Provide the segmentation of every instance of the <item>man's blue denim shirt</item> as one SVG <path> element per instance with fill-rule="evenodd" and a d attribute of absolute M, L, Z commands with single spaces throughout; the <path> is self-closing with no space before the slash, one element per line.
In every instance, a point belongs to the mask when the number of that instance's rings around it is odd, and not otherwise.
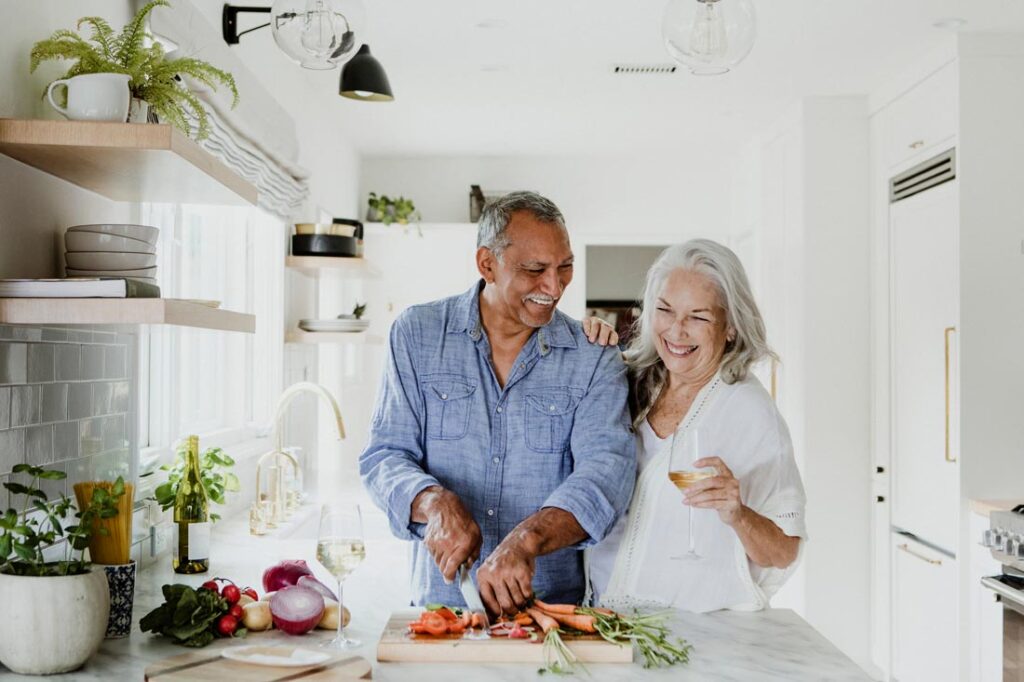
<path fill-rule="evenodd" d="M 408 309 L 398 317 L 391 328 L 389 354 L 367 445 L 359 460 L 361 477 L 375 503 L 387 513 L 392 532 L 401 539 L 422 540 L 424 525 L 410 522 L 412 500 L 427 487 L 438 484 L 458 495 L 482 530 L 481 562 L 517 524 L 543 507 L 556 507 L 572 513 L 589 536 L 583 546 L 602 540 L 629 503 L 636 472 L 635 444 L 628 415 L 626 370 L 618 349 L 589 344 L 579 323 L 556 310 L 552 322 L 536 331 L 521 351 L 503 389 L 491 368 L 489 342 L 481 324 L 479 308 L 480 281 L 464 294 Z M 581 546 L 565 548 L 537 559 L 533 585 L 536 595 L 560 603 L 578 603 L 585 592 Z M 416 604 L 437 603 L 465 605 L 457 585 L 446 585 L 424 544 L 416 541 L 412 552 L 412 598 Z"/>

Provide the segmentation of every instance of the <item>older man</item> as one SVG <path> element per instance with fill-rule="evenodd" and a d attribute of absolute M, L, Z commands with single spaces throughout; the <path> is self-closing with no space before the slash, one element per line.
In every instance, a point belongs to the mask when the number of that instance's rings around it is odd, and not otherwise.
<path fill-rule="evenodd" d="M 464 604 L 453 581 L 460 566 L 482 560 L 475 574 L 484 604 L 494 613 L 515 611 L 535 593 L 553 601 L 578 603 L 585 591 L 580 548 L 603 539 L 628 503 L 635 477 L 635 452 L 628 411 L 625 370 L 617 348 L 590 345 L 579 323 L 555 309 L 573 274 L 573 256 L 561 212 L 552 202 L 534 193 L 515 192 L 487 206 L 480 221 L 476 259 L 482 279 L 462 295 L 410 308 L 395 321 L 390 334 L 390 355 L 373 419 L 369 443 L 360 458 L 361 477 L 376 503 L 387 513 L 394 535 L 414 541 L 412 563 L 413 599 L 418 603 Z"/>

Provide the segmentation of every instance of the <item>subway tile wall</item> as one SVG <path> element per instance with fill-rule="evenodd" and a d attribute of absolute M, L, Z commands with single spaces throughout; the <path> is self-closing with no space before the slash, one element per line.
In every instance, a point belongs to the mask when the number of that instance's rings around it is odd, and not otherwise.
<path fill-rule="evenodd" d="M 137 390 L 136 371 L 137 335 L 89 327 L 45 328 L 0 325 L 0 482 L 20 479 L 10 471 L 19 462 L 65 471 L 66 480 L 44 482 L 42 488 L 52 499 L 62 494 L 73 495 L 73 483 L 87 480 L 112 480 L 121 474 L 127 480 L 133 480 L 135 469 Z M 0 488 L 0 509 L 10 505 L 7 491 Z"/>

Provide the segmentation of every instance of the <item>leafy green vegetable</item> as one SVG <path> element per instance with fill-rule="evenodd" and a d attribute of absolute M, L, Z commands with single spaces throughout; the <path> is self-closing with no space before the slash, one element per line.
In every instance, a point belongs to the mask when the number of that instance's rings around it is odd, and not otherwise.
<path fill-rule="evenodd" d="M 644 657 L 644 668 L 667 666 L 688 662 L 693 647 L 681 638 L 671 639 L 671 632 L 666 623 L 670 612 L 660 612 L 641 615 L 637 613 L 630 617 L 619 614 L 608 614 L 600 610 L 581 608 L 576 612 L 594 616 L 596 620 L 595 624 L 599 634 L 607 641 L 619 644 L 633 642 Z"/>
<path fill-rule="evenodd" d="M 141 618 L 140 625 L 142 632 L 152 632 L 170 637 L 178 644 L 189 647 L 204 647 L 216 638 L 213 629 L 215 621 L 229 611 L 230 605 L 217 592 L 201 588 L 197 589 L 181 584 L 172 584 L 161 587 L 166 602 Z"/>

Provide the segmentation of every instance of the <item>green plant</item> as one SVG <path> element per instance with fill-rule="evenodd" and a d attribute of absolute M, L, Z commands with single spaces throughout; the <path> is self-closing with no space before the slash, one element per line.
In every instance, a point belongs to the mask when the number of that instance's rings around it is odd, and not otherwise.
<path fill-rule="evenodd" d="M 360 304 L 356 303 L 352 313 L 356 320 L 361 319 L 367 307 L 367 303 Z"/>
<path fill-rule="evenodd" d="M 66 472 L 46 469 L 20 463 L 12 468 L 13 474 L 26 474 L 30 479 L 28 483 L 8 482 L 2 484 L 13 496 L 24 496 L 24 505 L 20 512 L 11 507 L 0 518 L 0 573 L 24 576 L 62 576 L 82 574 L 88 570 L 89 564 L 84 558 L 84 550 L 88 547 L 95 520 L 112 518 L 118 515 L 117 501 L 125 492 L 124 478 L 118 477 L 110 491 L 98 487 L 93 490 L 92 498 L 84 510 L 78 510 L 73 502 L 63 494 L 59 501 L 51 503 L 46 493 L 39 488 L 40 481 L 65 480 Z M 61 540 L 65 541 L 63 560 L 46 562 L 43 551 Z M 108 535 L 107 529 L 100 527 L 95 532 Z M 71 517 L 78 521 L 66 525 Z"/>
<path fill-rule="evenodd" d="M 204 647 L 215 639 L 215 622 L 230 610 L 230 605 L 217 591 L 180 584 L 164 584 L 162 590 L 165 602 L 142 618 L 139 625 L 143 632 L 153 632 L 172 638 L 173 643 L 189 647 Z M 234 633 L 234 637 L 244 637 L 247 631 L 243 627 Z"/>
<path fill-rule="evenodd" d="M 378 196 L 373 191 L 368 196 L 368 207 L 371 212 L 377 212 L 375 218 L 388 225 L 394 222 L 405 225 L 412 221 L 419 221 L 421 217 L 412 200 L 401 196 L 394 200 L 385 195 Z"/>
<path fill-rule="evenodd" d="M 227 492 L 236 492 L 240 490 L 240 482 L 236 475 L 229 470 L 236 462 L 220 448 L 209 448 L 200 455 L 200 473 L 208 498 L 215 503 L 223 505 L 226 501 L 225 497 Z M 162 466 L 161 470 L 169 472 L 167 481 L 155 489 L 154 497 L 165 511 L 173 506 L 186 466 L 186 443 L 182 442 L 177 446 L 175 459 L 172 463 Z M 210 521 L 218 521 L 220 516 L 210 513 Z"/>
<path fill-rule="evenodd" d="M 400 224 L 404 225 L 411 221 L 420 221 L 420 214 L 416 209 L 413 201 L 400 196 L 394 203 L 394 219 Z"/>
<path fill-rule="evenodd" d="M 195 94 L 190 91 L 179 76 L 186 75 L 216 90 L 222 84 L 233 94 L 233 106 L 237 105 L 239 97 L 233 76 L 201 60 L 189 57 L 168 59 L 163 47 L 146 31 L 146 20 L 150 12 L 158 6 L 170 7 L 168 0 L 152 0 L 140 9 L 133 19 L 117 34 L 104 18 L 92 16 L 79 19 L 76 29 L 88 24 L 92 36 L 87 40 L 74 31 L 63 29 L 55 31 L 48 39 L 37 42 L 31 49 L 30 71 L 34 72 L 42 62 L 52 60 L 76 60 L 62 78 L 93 73 L 122 73 L 130 76 L 129 86 L 132 96 L 148 102 L 157 115 L 187 134 L 192 134 L 188 118 L 189 111 L 198 122 L 197 139 L 203 139 L 209 135 L 208 113 Z"/>

